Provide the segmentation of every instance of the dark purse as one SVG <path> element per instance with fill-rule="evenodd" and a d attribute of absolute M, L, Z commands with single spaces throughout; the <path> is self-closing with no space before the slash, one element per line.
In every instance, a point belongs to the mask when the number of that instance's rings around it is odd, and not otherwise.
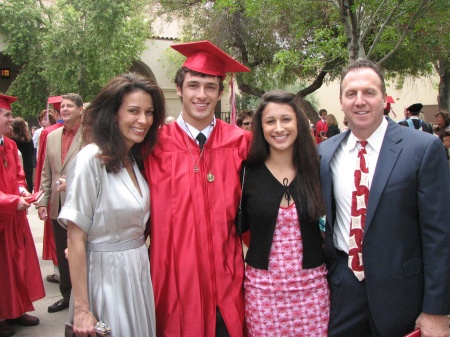
<path fill-rule="evenodd" d="M 243 172 L 241 188 L 241 196 L 238 208 L 236 217 L 235 218 L 235 223 L 236 231 L 238 235 L 242 235 L 243 231 L 243 228 L 245 220 L 244 212 L 242 208 L 242 198 L 244 186 L 245 174 L 245 165 L 243 168 Z"/>

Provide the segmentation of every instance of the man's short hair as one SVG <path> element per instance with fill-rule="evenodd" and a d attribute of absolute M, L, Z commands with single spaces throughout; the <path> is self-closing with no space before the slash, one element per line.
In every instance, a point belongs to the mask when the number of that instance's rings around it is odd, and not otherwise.
<path fill-rule="evenodd" d="M 62 99 L 68 99 L 75 103 L 78 107 L 83 107 L 83 101 L 80 95 L 79 95 L 75 93 L 69 93 L 67 94 L 62 96 Z"/>
<path fill-rule="evenodd" d="M 340 97 L 342 94 L 342 83 L 345 77 L 348 73 L 352 71 L 366 69 L 366 68 L 371 69 L 377 74 L 380 79 L 381 83 L 381 90 L 383 95 L 386 95 L 386 89 L 384 77 L 383 72 L 379 65 L 369 60 L 361 60 L 363 59 L 355 61 L 354 62 L 350 64 L 345 68 L 343 70 L 341 73 L 340 86 Z"/>
<path fill-rule="evenodd" d="M 325 109 L 320 109 L 319 112 L 319 116 L 322 116 L 323 113 L 326 113 L 327 115 L 327 110 Z"/>

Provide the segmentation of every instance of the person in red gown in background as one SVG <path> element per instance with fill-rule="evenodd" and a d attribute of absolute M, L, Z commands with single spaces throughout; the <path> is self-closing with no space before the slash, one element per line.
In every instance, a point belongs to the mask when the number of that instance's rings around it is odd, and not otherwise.
<path fill-rule="evenodd" d="M 48 134 L 64 125 L 60 115 L 60 111 L 62 96 L 52 96 L 48 98 L 48 104 L 53 104 L 53 117 L 58 121 L 54 124 L 46 127 L 41 133 L 39 140 L 35 179 L 35 189 L 40 189 L 41 176 L 45 158 L 47 139 Z M 44 222 L 43 248 L 42 257 L 43 260 L 52 260 L 54 267 L 54 274 L 45 276 L 47 281 L 53 283 L 59 283 L 59 274 L 57 257 L 56 252 L 56 248 L 51 219 L 48 217 Z M 50 209 L 50 201 L 47 208 Z"/>
<path fill-rule="evenodd" d="M 183 66 L 178 71 L 175 80 L 178 94 L 182 103 L 182 112 L 176 121 L 161 128 L 157 143 L 150 157 L 144 162 L 151 193 L 150 254 L 151 273 L 155 296 L 157 337 L 193 336 L 200 337 L 223 336 L 244 337 L 244 298 L 243 293 L 244 265 L 241 239 L 236 233 L 234 222 L 241 193 L 240 180 L 240 171 L 249 149 L 251 133 L 216 119 L 213 112 L 223 92 L 223 80 L 227 72 L 250 71 L 207 40 L 191 43 L 172 45 L 174 49 L 188 57 Z"/>
<path fill-rule="evenodd" d="M 14 336 L 14 331 L 11 326 L 15 324 L 27 326 L 39 325 L 39 318 L 26 314 L 26 312 L 34 310 L 32 302 L 43 298 L 45 294 L 39 264 L 33 239 L 27 218 L 27 209 L 31 206 L 24 198 L 30 194 L 26 189 L 25 175 L 18 156 L 18 151 L 16 143 L 3 135 L 8 132 L 13 119 L 11 109 L 11 105 L 17 98 L 0 94 L 0 225 L 0 337 Z"/>
<path fill-rule="evenodd" d="M 328 125 L 326 121 L 327 111 L 328 110 L 322 109 L 320 110 L 319 111 L 319 115 L 321 119 L 316 123 L 316 128 L 315 133 L 316 143 L 319 144 L 324 140 L 323 137 L 325 137 L 328 131 Z"/>

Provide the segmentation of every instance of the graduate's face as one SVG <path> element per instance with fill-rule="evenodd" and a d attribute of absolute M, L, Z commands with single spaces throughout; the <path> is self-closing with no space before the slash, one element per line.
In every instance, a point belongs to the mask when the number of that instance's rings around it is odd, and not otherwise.
<path fill-rule="evenodd" d="M 11 110 L 6 109 L 4 108 L 0 108 L 0 136 L 4 134 L 8 134 L 10 132 L 10 128 L 11 124 L 13 121 L 14 120 L 13 117 Z"/>
<path fill-rule="evenodd" d="M 340 98 L 341 108 L 344 113 L 350 128 L 355 136 L 361 140 L 367 140 L 379 126 L 383 119 L 383 112 L 386 105 L 386 95 L 382 90 L 382 83 L 380 78 L 375 71 L 369 68 L 354 69 L 346 74 L 341 84 L 341 91 L 342 93 Z"/>
<path fill-rule="evenodd" d="M 119 130 L 128 150 L 135 144 L 143 141 L 153 123 L 153 116 L 154 110 L 152 97 L 146 92 L 142 90 L 138 90 L 128 93 L 123 96 L 122 103 L 117 114 L 117 121 Z"/>
<path fill-rule="evenodd" d="M 221 96 L 222 92 L 219 92 L 220 80 L 218 77 L 208 76 L 204 77 L 186 73 L 182 88 L 177 86 L 177 93 L 180 98 L 181 96 L 183 111 L 183 119 L 189 124 L 200 130 L 202 130 L 212 122 L 214 114 L 214 110 Z"/>
<path fill-rule="evenodd" d="M 297 120 L 295 112 L 291 106 L 287 104 L 272 103 L 268 103 L 262 113 L 262 127 L 265 140 L 268 142 L 270 148 L 270 152 L 277 151 L 293 151 L 294 144 L 298 134 L 297 124 Z"/>

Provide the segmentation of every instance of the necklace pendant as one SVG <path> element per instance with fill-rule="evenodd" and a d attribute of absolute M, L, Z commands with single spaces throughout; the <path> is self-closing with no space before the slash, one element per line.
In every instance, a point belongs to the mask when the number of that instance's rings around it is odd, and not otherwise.
<path fill-rule="evenodd" d="M 199 172 L 199 170 L 198 166 L 194 166 L 194 172 L 197 173 Z"/>
<path fill-rule="evenodd" d="M 5 159 L 3 162 L 5 168 L 9 167 L 8 166 L 8 163 Z"/>
<path fill-rule="evenodd" d="M 209 182 L 213 182 L 215 178 L 213 174 L 210 172 L 207 174 L 207 181 Z"/>

